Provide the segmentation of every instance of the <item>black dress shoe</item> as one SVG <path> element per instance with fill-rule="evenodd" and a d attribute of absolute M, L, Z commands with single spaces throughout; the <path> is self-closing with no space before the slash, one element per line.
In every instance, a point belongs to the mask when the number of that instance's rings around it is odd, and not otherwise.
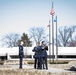
<path fill-rule="evenodd" d="M 48 70 L 48 68 L 45 69 Z"/>
<path fill-rule="evenodd" d="M 18 69 L 23 69 L 21 67 Z"/>

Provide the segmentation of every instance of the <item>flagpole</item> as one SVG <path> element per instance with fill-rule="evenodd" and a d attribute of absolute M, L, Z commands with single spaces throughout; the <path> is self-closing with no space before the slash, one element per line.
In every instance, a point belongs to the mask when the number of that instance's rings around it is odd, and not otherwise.
<path fill-rule="evenodd" d="M 58 50 L 57 39 L 57 14 L 56 17 L 56 62 L 57 64 L 57 60 Z"/>
<path fill-rule="evenodd" d="M 49 65 L 50 63 L 51 57 L 50 59 L 51 53 L 51 30 L 50 19 L 49 22 Z"/>
<path fill-rule="evenodd" d="M 52 17 L 52 55 L 54 55 L 54 26 L 53 19 L 53 15 Z M 54 57 L 52 60 L 53 64 L 54 62 Z"/>
<path fill-rule="evenodd" d="M 52 16 L 52 61 L 54 64 L 54 18 L 55 12 L 53 8 L 53 1 L 52 3 L 52 8 L 50 13 Z"/>

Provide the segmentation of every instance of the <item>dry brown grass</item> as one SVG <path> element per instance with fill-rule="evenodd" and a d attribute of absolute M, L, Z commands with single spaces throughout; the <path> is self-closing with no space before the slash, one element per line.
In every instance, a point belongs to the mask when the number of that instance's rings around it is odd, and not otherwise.
<path fill-rule="evenodd" d="M 44 71 L 34 70 L 27 69 L 25 70 L 26 69 L 19 70 L 21 69 L 18 69 L 14 70 L 0 70 L 0 75 L 76 75 L 76 73 L 75 72 L 71 72 L 65 73 L 67 72 L 59 73 L 52 73 Z"/>
<path fill-rule="evenodd" d="M 46 73 L 48 72 L 43 72 L 32 70 L 27 70 L 21 69 L 23 70 L 18 69 L 16 70 L 0 70 L 0 75 L 50 75 L 48 74 Z"/>
<path fill-rule="evenodd" d="M 0 75 L 76 75 L 76 72 L 51 73 L 51 72 L 47 72 L 46 70 L 35 70 L 36 69 L 30 68 L 28 69 L 28 68 L 25 68 L 25 69 L 17 69 L 17 68 L 13 68 L 12 70 L 10 66 L 8 66 L 7 64 L 19 64 L 19 61 L 7 61 L 7 62 L 5 62 L 5 65 L 2 66 L 0 66 Z M 48 65 L 50 68 L 69 69 L 71 65 L 72 66 L 72 65 L 76 65 L 76 61 L 70 62 L 69 64 L 50 64 L 50 65 Z M 26 64 L 28 61 L 24 61 L 24 64 Z M 6 65 L 6 66 L 5 66 Z M 15 65 L 14 66 L 15 66 Z"/>

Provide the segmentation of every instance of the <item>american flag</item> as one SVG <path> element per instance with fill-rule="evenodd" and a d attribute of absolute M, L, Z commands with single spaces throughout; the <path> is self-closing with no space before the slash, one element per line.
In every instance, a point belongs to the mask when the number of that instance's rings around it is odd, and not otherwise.
<path fill-rule="evenodd" d="M 53 8 L 52 8 L 50 13 L 53 17 L 55 14 L 55 12 Z"/>
<path fill-rule="evenodd" d="M 48 24 L 47 27 L 50 27 L 50 24 Z"/>
<path fill-rule="evenodd" d="M 52 8 L 50 13 L 53 17 L 55 14 L 55 12 L 53 6 L 53 1 L 52 3 Z"/>
<path fill-rule="evenodd" d="M 47 27 L 50 27 L 50 21 L 49 19 L 49 25 L 48 23 Z"/>

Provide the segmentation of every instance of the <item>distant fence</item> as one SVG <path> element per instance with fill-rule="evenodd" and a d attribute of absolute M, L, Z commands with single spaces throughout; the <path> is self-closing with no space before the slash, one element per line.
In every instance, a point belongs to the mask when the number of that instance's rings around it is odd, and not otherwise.
<path fill-rule="evenodd" d="M 7 55 L 6 53 L 6 56 L 0 56 L 0 60 L 9 60 L 14 59 L 12 60 L 16 59 L 19 59 L 19 56 L 17 55 Z M 68 59 L 66 60 L 72 59 L 76 60 L 76 55 L 57 55 L 57 58 L 60 59 Z M 27 59 L 34 59 L 34 55 L 25 55 L 24 58 Z M 47 58 L 49 59 L 50 57 L 50 59 L 54 58 L 55 60 L 55 55 L 48 55 Z M 9 57 L 9 58 L 8 59 L 8 57 Z"/>
<path fill-rule="evenodd" d="M 58 60 L 59 59 L 60 59 L 64 60 L 62 59 L 67 60 L 65 59 L 70 60 L 68 59 L 76 60 L 76 55 L 57 55 Z M 8 56 L 2 56 L 4 57 L 0 56 L 0 58 L 1 60 L 9 60 L 13 59 L 11 60 L 18 59 L 19 59 L 19 56 L 17 55 L 9 55 L 9 59 L 8 58 Z M 25 55 L 24 58 L 27 59 L 34 59 L 34 55 Z M 48 55 L 48 57 L 46 58 L 50 59 L 54 58 L 55 60 L 55 55 Z"/>

